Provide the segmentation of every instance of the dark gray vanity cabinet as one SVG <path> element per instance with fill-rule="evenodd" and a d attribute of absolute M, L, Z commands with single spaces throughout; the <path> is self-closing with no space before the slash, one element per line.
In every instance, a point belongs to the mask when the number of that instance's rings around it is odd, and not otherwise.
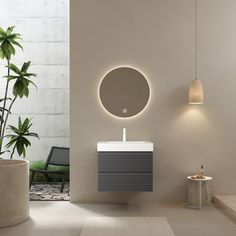
<path fill-rule="evenodd" d="M 98 152 L 98 190 L 101 191 L 124 192 L 132 192 L 153 191 L 153 152 L 106 152 Z"/>

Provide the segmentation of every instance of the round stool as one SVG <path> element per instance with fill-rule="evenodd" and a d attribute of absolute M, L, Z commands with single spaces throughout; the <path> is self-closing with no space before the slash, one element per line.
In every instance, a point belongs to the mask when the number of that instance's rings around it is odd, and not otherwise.
<path fill-rule="evenodd" d="M 197 209 L 201 209 L 202 206 L 209 206 L 211 202 L 211 194 L 210 190 L 209 183 L 213 178 L 208 176 L 204 176 L 204 179 L 196 178 L 193 179 L 192 176 L 188 176 L 187 178 L 188 182 L 188 207 Z"/>

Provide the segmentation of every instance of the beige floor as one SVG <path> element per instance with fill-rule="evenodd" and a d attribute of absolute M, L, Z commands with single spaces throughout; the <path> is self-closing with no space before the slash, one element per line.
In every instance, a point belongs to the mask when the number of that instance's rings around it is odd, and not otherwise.
<path fill-rule="evenodd" d="M 31 219 L 19 225 L 12 227 L 0 229 L 0 235 L 3 236 L 71 236 L 79 236 L 80 234 L 81 228 L 88 217 L 106 217 L 104 216 L 115 217 L 166 217 L 170 225 L 176 236 L 236 236 L 236 224 L 225 215 L 217 209 L 213 207 L 208 207 L 201 210 L 194 210 L 185 208 L 183 205 L 159 205 L 147 204 L 143 205 L 103 204 L 74 204 L 67 202 L 31 202 Z"/>

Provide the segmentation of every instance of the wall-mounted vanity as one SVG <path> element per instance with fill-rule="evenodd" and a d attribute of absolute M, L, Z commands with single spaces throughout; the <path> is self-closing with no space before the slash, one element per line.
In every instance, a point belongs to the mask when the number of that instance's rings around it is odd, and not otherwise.
<path fill-rule="evenodd" d="M 141 141 L 126 141 L 126 130 L 123 128 L 123 141 L 116 141 L 98 142 L 97 146 L 98 156 L 98 191 L 127 192 L 153 191 L 153 143 Z M 99 97 L 104 109 L 112 115 L 121 118 L 128 118 L 133 117 L 141 113 L 149 102 L 150 96 L 150 89 L 149 84 L 145 76 L 139 71 L 130 67 L 118 67 L 108 72 L 102 80 L 99 87 Z"/>
<path fill-rule="evenodd" d="M 153 191 L 153 143 L 149 142 L 137 141 L 109 141 L 105 142 L 97 142 L 98 160 L 98 190 L 101 191 L 124 192 L 132 192 Z"/>

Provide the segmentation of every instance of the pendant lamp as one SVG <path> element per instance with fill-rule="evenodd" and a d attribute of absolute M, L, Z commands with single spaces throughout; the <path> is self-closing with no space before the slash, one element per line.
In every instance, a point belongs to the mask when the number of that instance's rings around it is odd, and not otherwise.
<path fill-rule="evenodd" d="M 195 0 L 195 79 L 193 80 L 192 81 L 189 88 L 189 104 L 202 104 L 204 103 L 204 99 L 203 88 L 202 84 L 200 80 L 198 80 L 197 75 L 197 0 Z"/>

